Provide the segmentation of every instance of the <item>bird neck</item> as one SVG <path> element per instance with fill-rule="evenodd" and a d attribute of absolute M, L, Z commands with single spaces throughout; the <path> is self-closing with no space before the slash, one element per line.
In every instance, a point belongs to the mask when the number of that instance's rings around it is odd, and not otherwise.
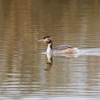
<path fill-rule="evenodd" d="M 48 42 L 47 53 L 50 53 L 52 49 L 52 44 L 53 46 L 52 40 L 49 44 Z"/>

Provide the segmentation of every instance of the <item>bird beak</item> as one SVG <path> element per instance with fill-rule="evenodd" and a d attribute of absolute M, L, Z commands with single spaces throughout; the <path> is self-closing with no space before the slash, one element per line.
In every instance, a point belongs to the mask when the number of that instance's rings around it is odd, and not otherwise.
<path fill-rule="evenodd" d="M 42 39 L 37 41 L 41 42 L 39 41 L 45 41 L 45 39 Z"/>

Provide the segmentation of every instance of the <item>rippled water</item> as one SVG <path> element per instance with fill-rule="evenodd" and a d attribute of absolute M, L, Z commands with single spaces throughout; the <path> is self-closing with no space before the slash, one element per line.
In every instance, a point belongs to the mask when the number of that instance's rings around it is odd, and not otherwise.
<path fill-rule="evenodd" d="M 59 100 L 100 100 L 100 14 L 99 16 L 100 10 L 100 4 L 99 0 L 43 0 L 37 1 L 39 0 L 0 0 L 0 59 L 0 99 L 5 100 L 17 100 L 15 99 L 22 100 Z M 79 54 L 69 55 L 68 54 L 50 55 L 45 53 L 48 44 L 41 42 L 37 41 L 47 35 L 50 35 L 53 40 L 53 46 L 62 45 L 69 45 L 74 46 L 79 48 Z"/>

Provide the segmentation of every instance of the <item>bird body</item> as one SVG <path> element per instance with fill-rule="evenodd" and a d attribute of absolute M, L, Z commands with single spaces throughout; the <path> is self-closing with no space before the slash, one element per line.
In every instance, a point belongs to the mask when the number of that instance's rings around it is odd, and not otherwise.
<path fill-rule="evenodd" d="M 79 52 L 78 48 L 75 48 L 68 45 L 60 45 L 53 48 L 52 49 L 53 44 L 52 40 L 50 36 L 44 36 L 46 37 L 42 37 L 44 38 L 38 41 L 45 41 L 48 45 L 47 49 L 47 53 L 78 53 Z"/>

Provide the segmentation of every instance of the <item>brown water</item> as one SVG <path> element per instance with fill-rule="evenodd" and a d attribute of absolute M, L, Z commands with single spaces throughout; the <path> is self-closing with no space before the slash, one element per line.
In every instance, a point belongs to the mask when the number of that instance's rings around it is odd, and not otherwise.
<path fill-rule="evenodd" d="M 3 100 L 41 100 L 82 100 L 95 100 L 100 99 L 100 1 L 98 0 L 0 0 L 0 99 Z M 63 44 L 78 47 L 80 51 L 79 54 L 73 55 L 54 55 L 50 61 L 48 58 L 51 55 L 46 55 L 45 53 L 47 46 L 44 42 L 40 43 L 37 41 L 47 35 L 49 35 L 52 37 L 54 46 L 61 45 Z"/>

